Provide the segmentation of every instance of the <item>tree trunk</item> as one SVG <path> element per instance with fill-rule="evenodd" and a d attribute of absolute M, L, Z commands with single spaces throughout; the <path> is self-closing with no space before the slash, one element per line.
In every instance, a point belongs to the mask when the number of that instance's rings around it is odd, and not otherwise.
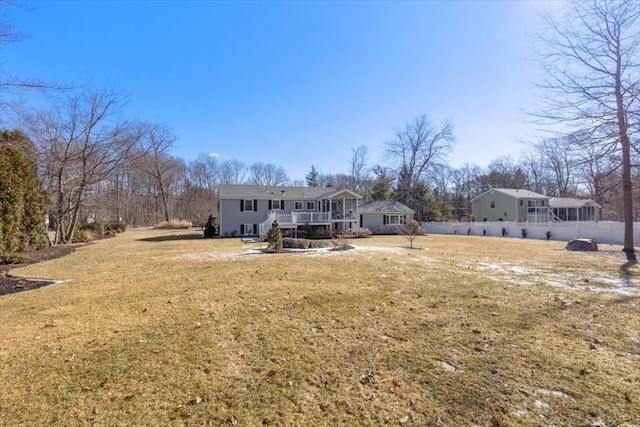
<path fill-rule="evenodd" d="M 631 170 L 631 157 L 630 153 L 631 147 L 623 100 L 621 80 L 621 54 L 617 54 L 617 64 L 615 79 L 615 88 L 617 117 L 617 121 L 622 152 L 622 175 L 623 197 L 624 242 L 623 251 L 629 254 L 635 252 L 633 237 L 633 218 Z"/>

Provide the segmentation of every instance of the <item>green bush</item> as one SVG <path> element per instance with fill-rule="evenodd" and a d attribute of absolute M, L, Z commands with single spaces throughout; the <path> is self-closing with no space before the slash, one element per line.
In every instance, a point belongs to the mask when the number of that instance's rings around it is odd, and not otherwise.
<path fill-rule="evenodd" d="M 13 253 L 7 252 L 0 252 L 0 265 L 11 264 L 20 264 L 25 262 L 29 260 L 24 256 Z"/>
<path fill-rule="evenodd" d="M 282 249 L 283 245 L 283 237 L 278 222 L 274 221 L 271 226 L 271 227 L 268 231 L 266 239 L 268 243 L 268 248 L 273 250 L 274 252 L 278 252 Z"/>
<path fill-rule="evenodd" d="M 98 237 L 102 235 L 102 228 L 99 223 L 94 222 L 92 223 L 83 224 L 83 225 L 79 227 L 80 230 L 85 231 L 91 232 L 93 234 Z"/>
<path fill-rule="evenodd" d="M 91 237 L 90 232 L 83 230 L 79 228 L 75 228 L 73 233 L 72 242 L 73 243 L 81 243 L 88 242 L 92 240 Z"/>
<path fill-rule="evenodd" d="M 125 231 L 126 231 L 126 225 L 123 223 L 113 223 L 105 225 L 105 232 L 111 232 L 111 234 L 121 233 Z"/>

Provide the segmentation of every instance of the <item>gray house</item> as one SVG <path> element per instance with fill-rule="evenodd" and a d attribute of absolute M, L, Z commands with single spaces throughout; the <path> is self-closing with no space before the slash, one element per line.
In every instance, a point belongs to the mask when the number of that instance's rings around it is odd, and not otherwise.
<path fill-rule="evenodd" d="M 476 221 L 498 221 L 539 222 L 562 221 L 597 221 L 600 205 L 588 199 L 564 198 L 551 198 L 525 189 L 508 189 L 494 188 L 483 193 L 472 200 L 472 214 Z"/>
<path fill-rule="evenodd" d="M 277 221 L 281 229 L 289 229 L 295 231 L 303 227 L 311 227 L 313 231 L 328 234 L 358 227 L 358 200 L 363 197 L 349 190 L 340 190 L 330 187 L 261 186 L 255 185 L 234 185 L 224 184 L 218 186 L 219 210 L 219 231 L 221 236 L 252 236 L 264 238 L 273 221 Z"/>
<path fill-rule="evenodd" d="M 396 234 L 401 231 L 405 224 L 413 220 L 414 210 L 399 202 L 395 201 L 370 201 L 359 205 L 358 210 L 360 221 L 360 226 L 368 228 L 374 234 Z"/>

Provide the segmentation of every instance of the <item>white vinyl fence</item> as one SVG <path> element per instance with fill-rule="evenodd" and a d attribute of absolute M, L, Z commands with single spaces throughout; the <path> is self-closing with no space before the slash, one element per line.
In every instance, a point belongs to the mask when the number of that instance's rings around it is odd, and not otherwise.
<path fill-rule="evenodd" d="M 524 229 L 526 232 L 526 238 L 546 240 L 548 231 L 552 240 L 568 241 L 577 238 L 594 238 L 598 243 L 618 244 L 622 245 L 624 241 L 624 226 L 623 222 L 601 221 L 597 222 L 586 221 L 582 222 L 551 222 L 547 223 L 511 222 L 422 222 L 422 229 L 429 234 L 452 234 L 482 236 L 503 236 L 503 229 L 507 237 L 522 238 Z M 634 226 L 634 246 L 640 245 L 640 223 L 636 222 Z"/>

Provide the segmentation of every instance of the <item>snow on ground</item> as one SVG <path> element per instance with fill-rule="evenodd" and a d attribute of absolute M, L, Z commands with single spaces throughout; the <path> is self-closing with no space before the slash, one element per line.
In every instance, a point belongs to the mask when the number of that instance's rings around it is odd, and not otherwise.
<path fill-rule="evenodd" d="M 525 286 L 545 285 L 551 287 L 573 290 L 584 290 L 593 292 L 614 293 L 626 296 L 638 296 L 640 285 L 640 278 L 627 278 L 597 273 L 586 273 L 579 276 L 572 272 L 561 273 L 540 269 L 529 268 L 519 265 L 507 263 L 471 262 L 466 261 L 456 265 L 460 271 L 469 274 L 482 274 L 495 281 L 503 283 L 510 283 Z M 286 253 L 298 253 L 304 256 L 349 256 L 370 253 L 401 254 L 411 250 L 406 247 L 364 246 L 353 246 L 349 249 L 336 251 L 334 247 L 314 249 L 287 249 Z M 263 254 L 264 246 L 244 245 L 241 252 L 206 252 L 185 254 L 172 258 L 182 260 L 194 260 L 239 259 L 246 256 Z M 424 256 L 413 257 L 408 261 L 419 261 L 428 264 L 433 260 Z M 420 255 L 417 250 L 414 255 Z"/>
<path fill-rule="evenodd" d="M 617 277 L 599 273 L 577 276 L 573 273 L 560 273 L 538 269 L 531 269 L 508 263 L 464 262 L 457 265 L 465 272 L 482 272 L 491 279 L 500 282 L 505 282 L 528 286 L 538 285 L 542 284 L 547 286 L 573 290 L 584 290 L 593 292 L 614 293 L 627 296 L 636 296 L 640 287 L 640 279 Z"/>

